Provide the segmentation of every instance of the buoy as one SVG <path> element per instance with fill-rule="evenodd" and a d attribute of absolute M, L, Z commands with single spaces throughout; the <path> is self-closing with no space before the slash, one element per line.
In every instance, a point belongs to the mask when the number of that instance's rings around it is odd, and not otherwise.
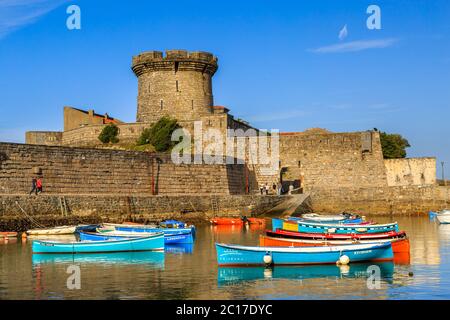
<path fill-rule="evenodd" d="M 272 261 L 272 257 L 271 255 L 267 253 L 264 257 L 263 260 L 266 265 L 271 265 L 273 260 Z"/>
<path fill-rule="evenodd" d="M 347 265 L 350 261 L 349 257 L 345 255 L 342 255 L 336 263 L 336 264 L 341 265 Z"/>

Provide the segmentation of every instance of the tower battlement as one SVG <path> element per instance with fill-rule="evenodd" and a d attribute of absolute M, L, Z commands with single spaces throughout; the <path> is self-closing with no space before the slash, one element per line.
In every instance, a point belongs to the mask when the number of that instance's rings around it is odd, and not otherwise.
<path fill-rule="evenodd" d="M 132 69 L 138 79 L 138 103 L 137 122 L 155 122 L 163 116 L 170 116 L 180 120 L 196 120 L 203 116 L 212 114 L 213 99 L 212 84 L 212 78 L 218 67 L 217 59 L 212 53 L 197 51 L 192 53 L 185 50 L 167 50 L 164 55 L 162 51 L 146 51 L 132 58 Z"/>
<path fill-rule="evenodd" d="M 133 57 L 132 62 L 132 70 L 138 77 L 143 73 L 150 71 L 179 70 L 184 71 L 188 70 L 197 71 L 210 74 L 212 76 L 216 71 L 218 67 L 217 63 L 218 59 L 212 54 L 208 52 L 197 51 L 193 52 L 189 52 L 186 50 L 166 50 L 164 55 L 162 51 L 147 51 Z"/>

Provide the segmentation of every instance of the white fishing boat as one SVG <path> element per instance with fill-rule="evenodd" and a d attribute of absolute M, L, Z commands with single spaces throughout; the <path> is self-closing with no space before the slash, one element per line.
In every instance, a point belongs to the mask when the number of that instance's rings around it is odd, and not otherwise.
<path fill-rule="evenodd" d="M 56 227 L 44 229 L 32 229 L 25 232 L 29 235 L 61 235 L 74 234 L 76 230 L 77 226 L 58 226 L 60 227 Z"/>
<path fill-rule="evenodd" d="M 436 218 L 440 224 L 450 224 L 450 210 L 444 210 L 436 214 Z"/>

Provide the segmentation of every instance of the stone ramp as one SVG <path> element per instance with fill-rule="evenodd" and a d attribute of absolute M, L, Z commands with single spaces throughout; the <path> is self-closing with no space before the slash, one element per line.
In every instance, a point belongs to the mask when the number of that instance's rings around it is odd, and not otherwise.
<path fill-rule="evenodd" d="M 286 195 L 286 199 L 279 204 L 265 213 L 264 215 L 269 217 L 286 216 L 296 216 L 300 215 L 304 213 L 312 212 L 310 193 L 305 193 L 303 194 L 294 194 L 287 196 Z"/>

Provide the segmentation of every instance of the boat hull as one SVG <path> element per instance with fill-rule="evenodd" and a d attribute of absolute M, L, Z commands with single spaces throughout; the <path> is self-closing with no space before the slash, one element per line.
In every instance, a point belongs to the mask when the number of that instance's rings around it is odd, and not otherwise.
<path fill-rule="evenodd" d="M 220 244 L 216 244 L 218 265 L 223 266 L 236 266 L 265 265 L 265 256 L 271 256 L 271 264 L 278 265 L 297 265 L 320 264 L 335 264 L 343 254 L 349 257 L 350 262 L 373 261 L 386 261 L 393 260 L 394 257 L 391 244 L 387 242 L 385 243 L 365 245 L 361 244 L 344 246 L 291 248 L 281 247 L 253 247 L 232 245 Z"/>
<path fill-rule="evenodd" d="M 436 217 L 437 221 L 441 224 L 450 224 L 450 214 L 437 214 Z"/>
<path fill-rule="evenodd" d="M 402 238 L 406 237 L 406 233 L 404 231 L 398 232 L 393 231 L 384 233 L 360 234 L 330 234 L 310 233 L 306 233 L 290 231 L 282 230 L 278 229 L 277 231 L 266 230 L 266 235 L 271 237 L 280 238 L 298 239 L 321 240 L 383 240 L 395 238 Z"/>
<path fill-rule="evenodd" d="M 115 231 L 108 231 L 106 232 L 97 233 L 89 232 L 80 232 L 80 240 L 85 241 L 97 241 L 118 240 L 140 238 L 153 235 L 156 232 L 137 232 Z M 186 232 L 180 231 L 176 232 L 164 233 L 164 240 L 165 244 L 191 244 L 195 241 L 191 232 Z M 167 229 L 158 229 L 159 233 L 164 231 Z"/>
<path fill-rule="evenodd" d="M 215 218 L 210 220 L 211 224 L 216 225 L 244 225 L 244 221 L 240 218 Z M 247 222 L 250 224 L 256 224 L 261 225 L 265 224 L 265 219 L 257 218 L 247 218 Z"/>
<path fill-rule="evenodd" d="M 171 235 L 175 237 L 173 238 L 177 238 L 178 235 L 187 233 L 191 233 L 192 235 L 192 242 L 195 238 L 195 228 L 194 226 L 186 228 L 157 228 L 145 226 L 124 226 L 116 225 L 115 224 L 114 229 L 118 231 L 133 232 L 143 232 L 147 233 L 160 232 L 164 232 L 165 235 Z"/>
<path fill-rule="evenodd" d="M 36 229 L 28 230 L 26 233 L 29 235 L 61 235 L 74 234 L 76 231 L 77 226 L 62 226 L 60 227 L 51 228 L 45 229 Z"/>
<path fill-rule="evenodd" d="M 281 220 L 281 224 L 278 220 L 280 219 L 273 219 L 273 231 L 280 229 L 291 231 L 309 233 L 329 233 L 346 234 L 353 233 L 357 234 L 376 233 L 380 233 L 392 231 L 399 232 L 398 225 L 397 223 L 386 224 L 382 225 L 347 225 L 331 224 L 313 223 L 302 221 L 289 221 Z"/>
<path fill-rule="evenodd" d="M 32 246 L 32 250 L 34 254 L 47 253 L 96 253 L 119 252 L 144 251 L 159 251 L 164 250 L 164 235 L 160 233 L 149 237 L 144 237 L 133 239 L 112 240 L 106 241 L 98 241 L 88 242 L 90 241 L 64 243 L 60 242 L 39 241 L 37 240 L 33 241 Z"/>
<path fill-rule="evenodd" d="M 5 238 L 16 238 L 18 234 L 16 233 L 18 232 L 0 232 L 0 239 Z"/>
<path fill-rule="evenodd" d="M 358 243 L 363 244 L 367 244 L 380 243 L 380 240 L 308 240 L 306 239 L 302 240 L 292 239 L 278 238 L 274 238 L 266 236 L 260 236 L 259 246 L 270 246 L 293 247 L 318 246 L 325 246 L 348 245 Z M 392 239 L 384 240 L 385 241 L 391 241 L 392 247 L 394 254 L 399 253 L 410 253 L 410 244 L 408 238 L 396 238 Z"/>

